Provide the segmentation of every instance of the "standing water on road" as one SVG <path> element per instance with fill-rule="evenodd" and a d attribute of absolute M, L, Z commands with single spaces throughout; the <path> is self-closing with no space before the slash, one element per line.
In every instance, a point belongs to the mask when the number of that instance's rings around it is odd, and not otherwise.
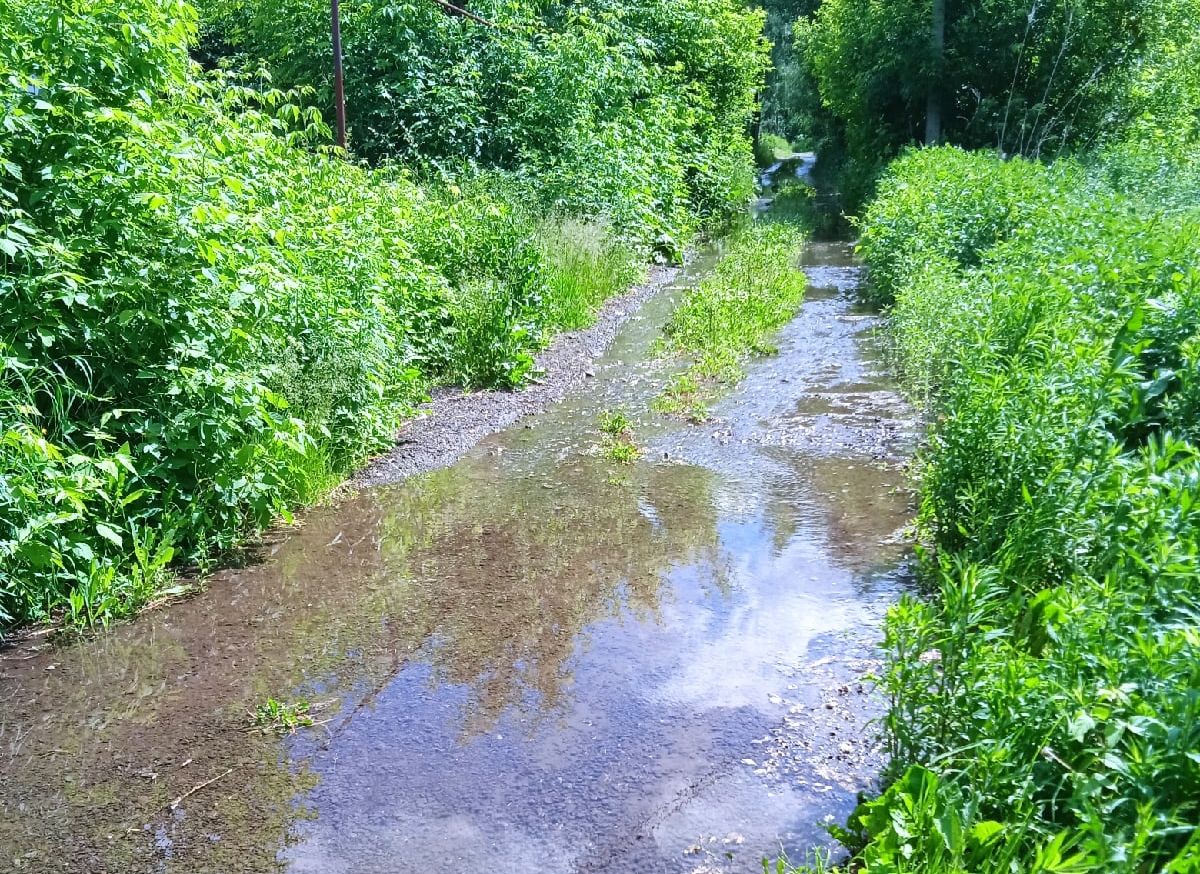
<path fill-rule="evenodd" d="M 877 712 L 858 679 L 872 667 L 881 613 L 904 582 L 906 549 L 898 536 L 910 513 L 903 463 L 915 435 L 912 414 L 895 392 L 871 333 L 876 320 L 854 306 L 858 270 L 843 244 L 809 244 L 804 258 L 811 285 L 801 313 L 779 336 L 779 356 L 759 360 L 703 426 L 684 425 L 649 412 L 673 365 L 653 358 L 652 346 L 682 286 L 652 299 L 595 367 L 594 378 L 562 403 L 483 442 L 453 467 L 362 492 L 265 544 L 262 562 L 217 576 L 205 592 L 75 645 L 14 648 L 0 654 L 0 866 L 18 871 L 307 872 L 647 872 L 758 871 L 762 858 L 826 843 L 823 823 L 843 820 L 880 764 L 867 721 Z M 643 460 L 626 467 L 599 452 L 598 416 L 613 408 L 631 417 Z M 312 725 L 281 734 L 255 730 L 254 712 L 268 700 L 309 703 Z"/>

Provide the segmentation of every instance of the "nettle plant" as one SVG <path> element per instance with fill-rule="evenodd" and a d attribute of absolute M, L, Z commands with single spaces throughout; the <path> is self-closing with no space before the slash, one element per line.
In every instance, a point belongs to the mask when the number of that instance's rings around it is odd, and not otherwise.
<path fill-rule="evenodd" d="M 927 871 L 1188 871 L 1194 867 L 1200 806 L 1200 732 L 1197 728 L 1200 587 L 1200 453 L 1196 441 L 1193 363 L 1200 326 L 1200 278 L 1194 256 L 1200 237 L 1200 217 L 1159 185 L 1187 184 L 1195 165 L 1115 191 L 1106 180 L 1125 176 L 1109 165 L 1045 167 L 938 149 L 901 158 L 880 186 L 880 200 L 867 211 L 863 251 L 894 293 L 893 322 L 900 361 L 936 420 L 922 464 L 922 520 L 932 551 L 924 557 L 929 599 L 905 598 L 888 616 L 886 645 L 892 656 L 881 680 L 891 704 L 885 724 L 893 758 L 892 788 L 853 817 L 848 839 L 871 869 Z"/>

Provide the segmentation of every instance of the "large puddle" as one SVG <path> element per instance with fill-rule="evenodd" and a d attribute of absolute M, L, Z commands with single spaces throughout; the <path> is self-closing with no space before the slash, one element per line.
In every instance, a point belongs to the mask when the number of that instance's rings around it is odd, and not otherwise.
<path fill-rule="evenodd" d="M 623 872 L 761 871 L 761 857 L 825 843 L 824 822 L 844 818 L 879 766 L 867 721 L 876 710 L 858 678 L 871 666 L 881 613 L 903 583 L 905 551 L 898 534 L 910 513 L 903 462 L 913 437 L 912 416 L 885 373 L 872 337 L 873 319 L 852 304 L 858 271 L 843 245 L 811 244 L 805 258 L 811 289 L 801 315 L 780 335 L 780 356 L 758 362 L 705 426 L 687 426 L 648 412 L 669 371 L 648 352 L 679 290 L 657 296 L 624 331 L 587 384 L 566 401 L 488 440 L 454 466 L 311 513 L 302 527 L 265 544 L 261 563 L 217 577 L 206 592 L 77 645 L 0 651 L 0 866 L 18 871 L 173 872 Z M 249 713 L 268 698 L 315 701 L 316 726 L 282 737 L 248 732 Z M 612 407 L 631 415 L 644 459 L 625 467 L 600 454 L 597 415 Z"/>

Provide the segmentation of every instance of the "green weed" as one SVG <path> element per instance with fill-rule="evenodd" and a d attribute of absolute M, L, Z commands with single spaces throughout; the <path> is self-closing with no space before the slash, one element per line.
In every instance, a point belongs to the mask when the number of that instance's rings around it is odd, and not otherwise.
<path fill-rule="evenodd" d="M 601 413 L 599 420 L 599 426 L 602 433 L 615 437 L 626 436 L 631 434 L 632 422 L 625 413 L 619 410 L 609 410 Z"/>
<path fill-rule="evenodd" d="M 762 863 L 763 874 L 837 874 L 844 869 L 832 864 L 830 860 L 830 852 L 822 850 L 815 850 L 807 855 L 806 862 L 794 862 L 785 855 L 772 859 L 764 859 Z"/>
<path fill-rule="evenodd" d="M 673 376 L 654 407 L 663 412 L 684 413 L 694 420 L 706 419 L 705 403 L 722 388 L 742 379 L 745 362 L 754 354 L 773 354 L 772 334 L 793 318 L 803 299 L 806 281 L 796 262 L 802 238 L 796 227 L 781 223 L 756 223 L 735 234 L 713 272 L 686 296 L 668 322 L 659 349 L 660 354 L 690 357 L 692 364 L 685 373 Z"/>
<path fill-rule="evenodd" d="M 708 405 L 701 398 L 701 385 L 696 374 L 690 371 L 672 375 L 662 393 L 652 401 L 651 407 L 654 411 L 665 414 L 681 416 L 694 424 L 701 424 L 709 419 Z"/>
<path fill-rule="evenodd" d="M 634 440 L 631 421 L 626 414 L 618 410 L 611 410 L 602 412 L 599 418 L 599 427 L 603 437 L 602 451 L 609 458 L 621 464 L 632 464 L 640 457 L 641 451 Z"/>
<path fill-rule="evenodd" d="M 614 439 L 606 442 L 605 451 L 606 456 L 612 460 L 622 464 L 632 464 L 641 457 L 641 449 L 629 439 Z"/>
<path fill-rule="evenodd" d="M 266 701 L 258 705 L 252 715 L 252 728 L 260 733 L 293 734 L 299 728 L 313 726 L 314 721 L 310 714 L 313 706 L 309 701 L 302 699 L 295 702 L 283 702 L 268 696 Z"/>
<path fill-rule="evenodd" d="M 922 461 L 924 572 L 929 598 L 906 597 L 888 614 L 885 645 L 891 656 L 880 683 L 890 702 L 885 726 L 892 759 L 888 790 L 857 811 L 843 837 L 869 871 L 1183 871 L 1195 868 L 1200 815 L 1200 632 L 1200 437 L 1197 383 L 1200 325 L 1200 210 L 1176 204 L 1175 188 L 1194 177 L 1196 164 L 1178 166 L 1173 174 L 1126 175 L 1111 164 L 1043 166 L 942 149 L 908 155 L 892 167 L 867 215 L 862 248 L 880 292 L 893 298 L 893 328 L 902 369 L 935 421 Z"/>

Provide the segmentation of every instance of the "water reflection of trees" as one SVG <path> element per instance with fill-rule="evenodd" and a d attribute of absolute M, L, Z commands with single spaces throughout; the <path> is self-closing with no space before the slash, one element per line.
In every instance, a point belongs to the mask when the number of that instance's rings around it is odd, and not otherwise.
<path fill-rule="evenodd" d="M 683 466 L 649 467 L 628 478 L 613 479 L 610 467 L 595 458 L 556 471 L 551 489 L 534 476 L 481 483 L 459 468 L 434 475 L 383 497 L 387 504 L 381 531 L 383 561 L 398 582 L 401 598 L 391 606 L 409 619 L 397 633 L 430 641 L 426 654 L 433 667 L 432 683 L 454 683 L 468 688 L 464 734 L 489 730 L 509 708 L 549 712 L 562 706 L 571 681 L 571 660 L 585 628 L 600 619 L 630 616 L 652 621 L 659 615 L 663 574 L 682 564 L 703 564 L 719 579 L 716 516 L 711 497 L 712 474 Z"/>
<path fill-rule="evenodd" d="M 312 775 L 288 765 L 275 738 L 245 734 L 246 713 L 267 697 L 349 698 L 351 705 L 311 738 L 326 743 L 414 658 L 431 661 L 434 682 L 460 684 L 470 691 L 464 733 L 487 730 L 510 707 L 553 709 L 565 705 L 575 644 L 589 623 L 619 615 L 653 619 L 661 608 L 661 576 L 680 563 L 716 563 L 717 537 L 710 474 L 694 468 L 637 466 L 617 481 L 601 458 L 546 470 L 555 487 L 497 472 L 483 458 L 393 489 L 365 493 L 337 508 L 311 513 L 302 528 L 269 544 L 259 565 L 217 576 L 203 594 L 152 613 L 91 640 L 0 663 L 0 741 L 0 858 L 15 859 L 36 848 L 22 864 L 29 871 L 271 870 Z M 171 814 L 168 803 L 207 778 L 226 774 Z"/>
<path fill-rule="evenodd" d="M 892 569 L 907 550 L 896 536 L 910 520 L 912 511 L 909 474 L 898 462 L 851 455 L 798 455 L 779 452 L 778 457 L 788 468 L 789 474 L 778 481 L 769 493 L 768 506 L 772 511 L 777 549 L 782 531 L 798 531 L 804 514 L 809 514 L 811 534 L 823 540 L 828 561 L 855 574 L 861 585 L 867 585 L 871 577 L 869 572 Z M 796 502 L 794 495 L 798 489 L 807 498 L 801 505 Z"/>

